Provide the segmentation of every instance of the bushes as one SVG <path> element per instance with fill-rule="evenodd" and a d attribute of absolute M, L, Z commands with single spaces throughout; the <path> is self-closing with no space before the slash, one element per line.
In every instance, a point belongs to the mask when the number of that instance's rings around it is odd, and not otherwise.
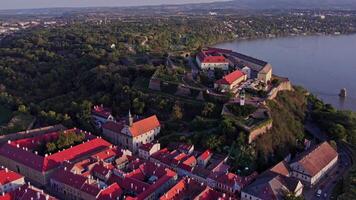
<path fill-rule="evenodd" d="M 255 112 L 257 109 L 258 108 L 254 106 L 249 104 L 242 106 L 241 106 L 238 104 L 230 104 L 226 106 L 235 116 L 240 117 L 244 117 L 244 118 Z"/>

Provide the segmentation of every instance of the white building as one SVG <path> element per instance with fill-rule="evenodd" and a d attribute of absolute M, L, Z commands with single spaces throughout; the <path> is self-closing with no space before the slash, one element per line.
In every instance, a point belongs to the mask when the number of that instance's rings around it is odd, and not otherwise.
<path fill-rule="evenodd" d="M 329 143 L 325 142 L 311 149 L 300 156 L 293 162 L 290 165 L 292 172 L 292 176 L 300 180 L 304 183 L 309 186 L 313 186 L 314 185 L 329 172 L 332 168 L 336 166 L 338 159 L 338 154 Z"/>
<path fill-rule="evenodd" d="M 219 68 L 224 70 L 228 70 L 229 68 L 229 63 L 227 59 L 221 54 L 213 50 L 204 50 L 199 53 L 198 53 L 196 57 L 196 61 L 201 70 L 214 70 L 215 68 Z"/>
<path fill-rule="evenodd" d="M 136 122 L 133 122 L 133 117 L 132 119 L 130 112 L 129 114 L 128 125 L 123 122 L 115 122 L 109 121 L 103 125 L 103 135 L 112 143 L 116 145 L 120 145 L 124 148 L 127 148 L 133 152 L 138 152 L 138 148 L 142 145 L 147 143 L 151 143 L 159 133 L 161 127 L 156 115 L 146 118 Z"/>

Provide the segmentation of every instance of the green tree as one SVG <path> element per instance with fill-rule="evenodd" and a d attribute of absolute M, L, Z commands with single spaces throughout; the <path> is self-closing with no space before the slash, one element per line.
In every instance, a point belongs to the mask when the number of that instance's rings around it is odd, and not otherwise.
<path fill-rule="evenodd" d="M 133 101 L 133 105 L 134 111 L 138 114 L 143 114 L 144 109 L 145 107 L 145 103 L 139 100 L 139 98 L 135 98 Z"/>
<path fill-rule="evenodd" d="M 210 103 L 207 103 L 205 104 L 203 109 L 202 112 L 202 116 L 208 117 L 211 116 L 212 112 L 213 113 L 215 106 L 214 104 L 209 102 Z"/>
<path fill-rule="evenodd" d="M 28 110 L 26 106 L 25 105 L 21 105 L 18 107 L 18 111 L 22 113 L 27 113 Z"/>
<path fill-rule="evenodd" d="M 182 119 L 183 115 L 182 110 L 178 103 L 176 103 L 173 107 L 171 117 L 173 118 L 171 119 L 178 120 Z"/>
<path fill-rule="evenodd" d="M 343 125 L 339 124 L 333 124 L 331 128 L 329 130 L 330 133 L 333 138 L 337 140 L 342 140 L 346 138 L 346 130 Z"/>
<path fill-rule="evenodd" d="M 48 153 L 52 153 L 56 151 L 57 151 L 57 147 L 55 143 L 51 142 L 50 142 L 46 144 L 46 148 Z"/>

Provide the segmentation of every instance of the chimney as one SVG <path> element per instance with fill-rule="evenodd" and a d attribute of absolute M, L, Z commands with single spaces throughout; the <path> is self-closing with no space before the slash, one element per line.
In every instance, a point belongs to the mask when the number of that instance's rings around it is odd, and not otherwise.
<path fill-rule="evenodd" d="M 37 199 L 40 199 L 41 197 L 41 193 L 39 192 L 37 192 Z"/>
<path fill-rule="evenodd" d="M 8 144 L 12 143 L 11 142 L 11 140 L 8 140 Z"/>
<path fill-rule="evenodd" d="M 49 196 L 50 195 L 46 194 L 45 199 L 48 200 L 49 200 Z"/>
<path fill-rule="evenodd" d="M 8 168 L 5 168 L 5 172 L 8 173 Z"/>

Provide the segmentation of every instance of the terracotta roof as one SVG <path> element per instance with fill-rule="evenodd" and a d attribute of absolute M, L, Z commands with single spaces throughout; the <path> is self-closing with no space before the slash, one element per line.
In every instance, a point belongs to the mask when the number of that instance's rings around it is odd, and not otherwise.
<path fill-rule="evenodd" d="M 234 197 L 232 197 L 224 193 L 218 192 L 214 190 L 211 188 L 206 188 L 206 190 L 202 192 L 203 193 L 199 196 L 199 200 L 238 200 Z"/>
<path fill-rule="evenodd" d="M 136 137 L 152 130 L 156 128 L 160 127 L 160 123 L 156 115 L 152 115 L 154 116 L 149 117 L 133 123 L 131 127 L 129 128 L 131 133 L 133 137 Z"/>
<path fill-rule="evenodd" d="M 4 196 L 0 196 L 0 200 L 28 200 L 32 199 L 41 200 L 47 200 L 45 199 L 51 200 L 55 200 L 57 199 L 43 192 L 43 190 L 40 190 L 31 186 L 25 185 L 24 185 L 19 188 L 13 191 L 8 193 Z M 39 194 L 39 199 L 38 197 Z"/>
<path fill-rule="evenodd" d="M 278 174 L 288 177 L 290 176 L 290 170 L 288 164 L 284 161 L 282 161 L 280 162 L 271 168 L 270 171 L 271 171 Z"/>
<path fill-rule="evenodd" d="M 332 146 L 327 142 L 323 142 L 323 143 L 311 149 L 301 156 L 297 158 L 298 159 L 294 162 L 298 162 L 304 169 L 309 175 L 314 176 L 324 168 L 334 159 L 338 156 L 338 154 Z"/>
<path fill-rule="evenodd" d="M 123 191 L 117 183 L 113 183 L 105 189 L 101 191 L 99 195 L 98 200 L 115 200 L 123 194 Z"/>
<path fill-rule="evenodd" d="M 142 145 L 138 148 L 144 151 L 150 151 L 155 144 L 153 143 L 147 143 Z"/>
<path fill-rule="evenodd" d="M 235 71 L 225 76 L 221 79 L 215 82 L 218 84 L 224 84 L 229 85 L 233 84 L 236 80 L 246 75 L 241 71 L 239 70 L 235 70 Z"/>
<path fill-rule="evenodd" d="M 3 185 L 10 183 L 19 179 L 23 178 L 23 176 L 19 174 L 4 168 L 5 169 L 0 169 L 0 186 Z"/>
<path fill-rule="evenodd" d="M 197 56 L 202 63 L 228 63 L 227 59 L 219 52 L 213 49 L 211 49 L 206 50 L 202 50 Z"/>
<path fill-rule="evenodd" d="M 124 122 L 117 122 L 109 121 L 105 123 L 102 126 L 103 129 L 106 129 L 112 131 L 116 133 L 121 133 L 121 132 L 124 127 Z"/>
<path fill-rule="evenodd" d="M 202 193 L 207 187 L 207 186 L 201 184 L 195 180 L 190 178 L 185 177 L 181 180 L 174 186 L 168 191 L 163 195 L 160 198 L 160 200 L 175 200 L 190 199 L 194 199 Z"/>
<path fill-rule="evenodd" d="M 210 157 L 212 154 L 211 150 L 207 150 L 201 154 L 201 155 L 197 158 L 203 160 L 207 160 L 209 157 L 210 159 Z"/>
<path fill-rule="evenodd" d="M 102 150 L 111 147 L 111 144 L 104 140 L 100 138 L 96 138 L 73 147 L 53 154 L 46 157 L 44 157 L 35 154 L 30 151 L 17 146 L 14 142 L 9 144 L 7 143 L 0 147 L 0 155 L 6 157 L 15 161 L 23 164 L 29 167 L 38 171 L 47 171 L 55 168 L 65 161 L 70 161 L 75 160 L 79 158 L 87 156 Z"/>
<path fill-rule="evenodd" d="M 111 109 L 103 107 L 104 106 L 94 106 L 94 108 L 92 110 L 92 114 L 106 119 L 111 115 Z"/>
<path fill-rule="evenodd" d="M 90 157 L 101 160 L 106 160 L 112 158 L 117 157 L 123 154 L 122 153 L 118 148 L 110 148 L 95 154 L 92 156 Z"/>

